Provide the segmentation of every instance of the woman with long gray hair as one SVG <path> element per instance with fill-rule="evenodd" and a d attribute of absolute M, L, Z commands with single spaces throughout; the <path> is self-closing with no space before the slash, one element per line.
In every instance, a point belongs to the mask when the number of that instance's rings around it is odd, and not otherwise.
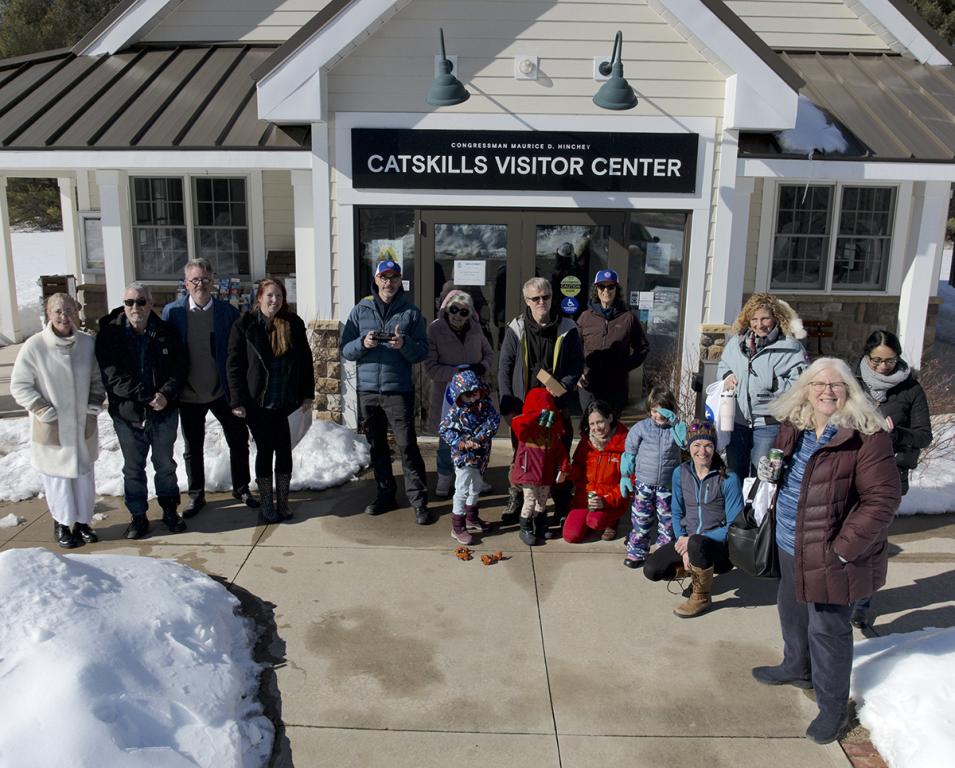
<path fill-rule="evenodd" d="M 10 388 L 14 399 L 29 412 L 31 425 L 31 464 L 40 474 L 48 506 L 54 521 L 54 535 L 59 547 L 73 548 L 83 543 L 95 543 L 99 539 L 91 527 L 95 495 L 94 464 L 98 454 L 97 417 L 101 410 L 105 394 L 99 367 L 95 358 L 93 337 L 79 330 L 78 308 L 75 301 L 69 294 L 57 293 L 48 298 L 46 304 L 47 323 L 41 332 L 29 338 L 23 345 L 14 364 Z"/>

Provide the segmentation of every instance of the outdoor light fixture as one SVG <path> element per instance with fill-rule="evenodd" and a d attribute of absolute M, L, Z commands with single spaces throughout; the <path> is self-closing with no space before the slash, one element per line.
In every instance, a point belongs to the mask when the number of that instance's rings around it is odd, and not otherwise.
<path fill-rule="evenodd" d="M 438 63 L 439 73 L 435 78 L 426 97 L 427 102 L 435 106 L 450 106 L 462 103 L 469 99 L 470 94 L 458 79 L 451 74 L 453 63 L 447 58 L 442 27 L 440 31 L 441 58 Z"/>
<path fill-rule="evenodd" d="M 515 56 L 514 62 L 515 66 L 514 78 L 520 80 L 536 80 L 538 77 L 538 57 L 526 55 Z"/>
<path fill-rule="evenodd" d="M 599 69 L 602 75 L 609 75 L 609 79 L 603 84 L 593 98 L 594 103 L 601 108 L 613 110 L 623 110 L 630 109 L 636 106 L 638 102 L 637 96 L 623 75 L 622 54 L 622 32 L 617 30 L 610 62 L 601 63 Z"/>

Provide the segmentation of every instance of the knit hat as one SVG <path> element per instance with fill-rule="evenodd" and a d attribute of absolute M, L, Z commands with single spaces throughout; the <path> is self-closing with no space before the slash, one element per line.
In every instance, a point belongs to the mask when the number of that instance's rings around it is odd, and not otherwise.
<path fill-rule="evenodd" d="M 711 442 L 716 446 L 717 442 L 717 437 L 715 428 L 712 422 L 705 420 L 694 420 L 688 425 L 686 448 L 689 449 L 693 442 L 700 440 L 707 440 Z"/>

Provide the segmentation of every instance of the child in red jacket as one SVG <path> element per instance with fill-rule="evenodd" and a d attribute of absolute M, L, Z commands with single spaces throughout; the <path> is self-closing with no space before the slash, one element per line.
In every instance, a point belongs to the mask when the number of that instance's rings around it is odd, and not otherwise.
<path fill-rule="evenodd" d="M 520 515 L 520 539 L 530 547 L 537 543 L 538 536 L 535 530 L 535 523 L 541 538 L 546 527 L 545 506 L 553 484 L 565 482 L 570 468 L 568 452 L 561 439 L 567 428 L 556 406 L 553 396 L 544 388 L 534 388 L 527 394 L 521 414 L 512 418 L 511 429 L 518 442 L 515 458 L 510 474 L 511 484 L 523 488 L 524 503 Z"/>
<path fill-rule="evenodd" d="M 612 540 L 616 535 L 617 522 L 627 509 L 627 500 L 620 493 L 621 457 L 625 450 L 627 430 L 620 424 L 609 405 L 596 399 L 590 403 L 584 413 L 581 439 L 574 454 L 571 477 L 575 490 L 570 512 L 563 526 L 563 539 L 573 544 L 583 541 L 590 530 L 600 531 L 604 540 Z"/>

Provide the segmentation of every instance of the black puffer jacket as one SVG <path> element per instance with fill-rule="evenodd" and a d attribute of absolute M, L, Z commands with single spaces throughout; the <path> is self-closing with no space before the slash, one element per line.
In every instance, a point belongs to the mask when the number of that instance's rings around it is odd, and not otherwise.
<path fill-rule="evenodd" d="M 230 406 L 234 408 L 255 405 L 262 407 L 268 390 L 269 373 L 273 355 L 268 334 L 258 312 L 251 310 L 233 324 L 229 342 L 229 349 L 226 368 L 227 372 Z M 281 315 L 291 325 L 291 346 L 287 353 L 289 357 L 289 390 L 286 399 L 289 414 L 306 399 L 314 399 L 315 391 L 314 364 L 303 320 L 293 313 Z"/>
<path fill-rule="evenodd" d="M 108 398 L 109 414 L 135 425 L 141 425 L 145 420 L 147 405 L 156 393 L 162 393 L 168 402 L 167 408 L 175 408 L 184 382 L 187 360 L 178 334 L 174 328 L 154 314 L 150 314 L 145 333 L 149 339 L 147 351 L 151 372 L 151 386 L 143 386 L 135 346 L 128 342 L 124 308 L 120 306 L 99 320 L 99 331 L 96 337 L 95 350 Z"/>
<path fill-rule="evenodd" d="M 917 468 L 920 450 L 927 447 L 932 442 L 932 433 L 929 409 L 925 392 L 913 375 L 886 392 L 886 400 L 878 404 L 880 414 L 892 420 L 893 424 L 891 435 L 897 467 L 906 470 Z M 865 388 L 864 383 L 859 375 L 860 384 Z"/>

